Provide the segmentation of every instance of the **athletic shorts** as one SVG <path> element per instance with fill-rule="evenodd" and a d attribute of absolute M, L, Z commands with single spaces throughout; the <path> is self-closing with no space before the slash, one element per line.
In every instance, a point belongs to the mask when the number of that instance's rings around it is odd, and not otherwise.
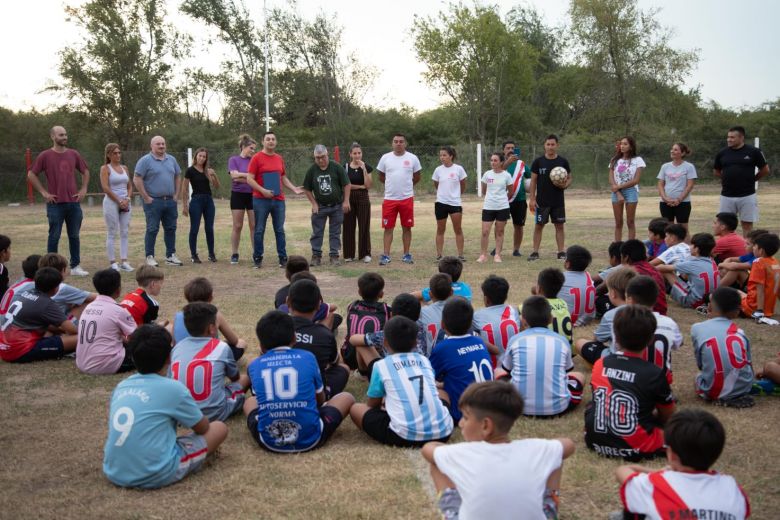
<path fill-rule="evenodd" d="M 623 196 L 625 203 L 638 203 L 639 192 L 636 186 L 634 186 L 629 188 L 621 189 L 620 192 Z M 616 192 L 613 192 L 611 196 L 612 203 L 614 204 L 619 202 Z"/>
<path fill-rule="evenodd" d="M 208 415 L 209 421 L 226 421 L 228 418 L 242 410 L 246 395 L 245 391 L 238 382 L 236 382 L 225 385 L 225 391 L 226 399 L 223 403 L 222 409 Z"/>
<path fill-rule="evenodd" d="M 736 213 L 739 217 L 740 221 L 749 223 L 758 222 L 759 218 L 759 211 L 756 193 L 743 197 L 730 197 L 720 196 L 720 203 L 719 212 L 727 212 Z"/>
<path fill-rule="evenodd" d="M 510 216 L 510 209 L 508 208 L 497 210 L 492 210 L 482 209 L 482 222 L 492 222 L 496 221 L 501 222 L 505 222 L 509 220 Z"/>
<path fill-rule="evenodd" d="M 290 453 L 300 452 L 313 450 L 322 446 L 329 439 L 339 426 L 343 419 L 340 411 L 334 406 L 324 405 L 319 408 L 319 413 L 322 424 L 322 430 L 320 438 L 315 445 L 308 449 L 299 451 L 289 450 Z M 279 453 L 269 449 L 262 441 L 259 434 L 258 427 L 259 420 L 258 415 L 258 409 L 256 408 L 247 415 L 247 425 L 251 435 L 262 449 L 275 453 Z"/>
<path fill-rule="evenodd" d="M 177 437 L 176 442 L 182 453 L 178 467 L 172 479 L 164 485 L 169 485 L 179 481 L 186 477 L 186 476 L 199 470 L 206 459 L 208 452 L 207 443 L 204 436 L 193 433 Z"/>
<path fill-rule="evenodd" d="M 686 284 L 682 281 L 678 279 L 678 280 L 671 288 L 670 294 L 672 299 L 679 303 L 681 306 L 694 309 L 703 304 L 704 300 L 695 299 L 694 295 L 691 294 Z"/>
<path fill-rule="evenodd" d="M 689 221 L 691 210 L 691 202 L 682 202 L 676 206 L 668 206 L 665 202 L 661 201 L 659 205 L 661 216 L 670 222 L 674 223 L 675 222 L 682 224 L 688 223 Z"/>
<path fill-rule="evenodd" d="M 515 199 L 515 200 L 511 202 L 509 207 L 512 221 L 514 226 L 524 226 L 525 224 L 527 213 L 527 201 Z"/>
<path fill-rule="evenodd" d="M 581 403 L 584 387 L 580 381 L 571 375 L 567 373 L 567 387 L 569 391 L 570 399 L 568 406 L 564 411 L 557 414 L 549 415 L 539 415 L 523 414 L 527 417 L 532 417 L 542 419 L 550 419 L 560 417 L 573 410 Z"/>
<path fill-rule="evenodd" d="M 565 206 L 547 207 L 541 207 L 537 206 L 535 216 L 535 223 L 543 225 L 550 221 L 553 223 L 565 223 L 566 221 Z"/>
<path fill-rule="evenodd" d="M 383 444 L 398 447 L 406 447 L 417 448 L 421 447 L 427 442 L 435 441 L 448 442 L 450 435 L 440 439 L 434 439 L 430 441 L 416 441 L 404 439 L 394 432 L 390 427 L 390 416 L 386 411 L 379 408 L 371 408 L 363 415 L 362 428 L 370 437 Z"/>
<path fill-rule="evenodd" d="M 605 344 L 597 340 L 587 342 L 583 345 L 580 351 L 580 356 L 591 365 L 594 365 L 596 361 L 602 358 L 605 352 L 609 350 L 609 347 Z"/>
<path fill-rule="evenodd" d="M 251 192 L 247 193 L 243 192 L 231 191 L 230 206 L 230 210 L 253 210 L 253 197 Z"/>
<path fill-rule="evenodd" d="M 64 347 L 61 336 L 56 335 L 42 338 L 36 342 L 33 348 L 18 358 L 12 361 L 14 363 L 23 363 L 63 358 L 64 352 Z"/>
<path fill-rule="evenodd" d="M 349 371 L 339 365 L 332 365 L 327 367 L 323 374 L 325 383 L 325 391 L 326 399 L 329 399 L 333 396 L 343 391 L 349 379 Z"/>
<path fill-rule="evenodd" d="M 367 368 L 363 370 L 359 369 L 358 370 L 361 376 L 367 377 L 370 380 L 372 376 L 373 370 L 375 364 L 383 358 L 375 358 L 377 359 L 373 359 L 368 365 Z"/>
<path fill-rule="evenodd" d="M 122 363 L 117 370 L 116 373 L 122 373 L 133 370 L 136 368 L 134 363 L 132 357 L 127 349 L 126 345 L 124 348 L 125 352 L 125 355 Z"/>
<path fill-rule="evenodd" d="M 382 225 L 383 229 L 394 229 L 396 222 L 396 218 L 400 215 L 401 226 L 409 228 L 414 227 L 414 198 L 410 197 L 403 200 L 384 200 L 382 204 Z"/>
<path fill-rule="evenodd" d="M 438 202 L 436 202 L 434 207 L 435 215 L 436 220 L 445 220 L 449 215 L 463 212 L 462 206 L 454 206 Z"/>

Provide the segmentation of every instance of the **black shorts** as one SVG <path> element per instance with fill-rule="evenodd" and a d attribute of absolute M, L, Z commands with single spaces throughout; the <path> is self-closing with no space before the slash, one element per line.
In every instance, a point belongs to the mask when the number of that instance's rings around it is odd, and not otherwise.
<path fill-rule="evenodd" d="M 376 358 L 370 362 L 365 370 L 358 369 L 358 373 L 359 372 L 361 376 L 367 377 L 370 381 L 373 371 L 374 366 L 377 362 L 381 360 L 383 358 Z"/>
<path fill-rule="evenodd" d="M 682 224 L 688 223 L 691 211 L 691 203 L 690 202 L 682 202 L 677 206 L 670 206 L 663 202 L 659 204 L 661 216 L 669 221 L 673 223 L 675 222 Z"/>
<path fill-rule="evenodd" d="M 482 209 L 482 222 L 495 222 L 493 221 L 505 222 L 509 220 L 510 216 L 510 211 L 509 207 L 504 209 L 496 210 L 490 210 Z"/>
<path fill-rule="evenodd" d="M 134 362 L 126 346 L 124 347 L 125 355 L 123 361 L 119 368 L 117 369 L 116 373 L 122 373 L 137 369 Z"/>
<path fill-rule="evenodd" d="M 418 448 L 431 441 L 413 441 L 402 438 L 390 429 L 390 419 L 389 415 L 386 411 L 379 408 L 371 408 L 363 415 L 362 427 L 365 432 L 372 438 L 383 444 L 398 447 L 407 447 Z M 448 442 L 450 435 L 443 438 L 432 441 Z"/>
<path fill-rule="evenodd" d="M 565 223 L 566 221 L 565 206 L 547 207 L 541 207 L 537 206 L 535 216 L 535 223 L 543 225 L 550 221 L 554 224 L 559 223 Z"/>
<path fill-rule="evenodd" d="M 527 213 L 527 201 L 515 199 L 515 200 L 511 202 L 509 208 L 512 220 L 514 226 L 524 226 L 525 224 Z"/>
<path fill-rule="evenodd" d="M 339 365 L 332 365 L 327 367 L 323 374 L 324 378 L 326 399 L 329 399 L 335 395 L 342 392 L 346 386 L 349 378 L 349 372 L 343 367 Z"/>
<path fill-rule="evenodd" d="M 242 192 L 231 191 L 230 206 L 230 210 L 253 210 L 253 197 L 251 192 L 248 193 Z"/>
<path fill-rule="evenodd" d="M 319 408 L 319 413 L 323 426 L 322 432 L 320 438 L 316 444 L 307 450 L 303 451 L 309 451 L 321 447 L 333 434 L 341 423 L 343 419 L 340 411 L 334 406 L 324 405 Z M 258 430 L 258 409 L 256 408 L 247 415 L 247 426 L 253 439 L 258 443 L 261 448 L 272 451 L 261 441 Z"/>
<path fill-rule="evenodd" d="M 592 365 L 602 357 L 602 353 L 609 348 L 608 346 L 599 341 L 595 340 L 584 344 L 581 349 L 580 354 L 585 361 Z"/>
<path fill-rule="evenodd" d="M 43 337 L 36 342 L 32 349 L 13 361 L 15 363 L 23 363 L 63 358 L 64 352 L 64 348 L 62 338 L 57 335 Z"/>
<path fill-rule="evenodd" d="M 434 207 L 435 215 L 436 220 L 443 220 L 447 219 L 448 215 L 458 213 L 462 213 L 462 206 L 454 206 L 438 202 L 436 202 Z"/>

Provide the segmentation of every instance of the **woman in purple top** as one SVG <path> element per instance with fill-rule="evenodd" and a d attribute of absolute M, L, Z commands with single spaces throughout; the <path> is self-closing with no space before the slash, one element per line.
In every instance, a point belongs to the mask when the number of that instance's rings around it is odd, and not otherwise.
<path fill-rule="evenodd" d="M 231 241 L 232 249 L 231 264 L 237 264 L 239 259 L 238 251 L 245 213 L 248 218 L 252 250 L 254 250 L 254 234 L 255 222 L 252 197 L 252 188 L 246 181 L 249 163 L 256 148 L 256 141 L 246 134 L 242 134 L 239 138 L 238 146 L 240 150 L 240 154 L 229 158 L 228 165 L 228 170 L 232 180 L 230 206 L 232 214 L 232 226 Z"/>

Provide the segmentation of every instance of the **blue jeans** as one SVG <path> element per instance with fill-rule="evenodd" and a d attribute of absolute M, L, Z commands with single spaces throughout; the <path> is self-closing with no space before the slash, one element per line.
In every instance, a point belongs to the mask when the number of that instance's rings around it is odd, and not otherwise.
<path fill-rule="evenodd" d="M 164 234 L 164 239 L 166 250 L 166 258 L 176 253 L 175 238 L 178 213 L 176 201 L 171 198 L 165 200 L 162 198 L 154 198 L 151 204 L 144 203 L 143 207 L 146 219 L 145 246 L 145 252 L 146 256 L 154 256 L 155 243 L 161 222 L 162 223 Z"/>
<path fill-rule="evenodd" d="M 253 198 L 253 207 L 255 218 L 254 249 L 253 258 L 256 260 L 263 258 L 264 250 L 264 237 L 267 220 L 270 213 L 276 241 L 277 254 L 280 260 L 287 259 L 286 246 L 286 240 L 284 228 L 285 214 L 285 201 L 262 198 Z"/>
<path fill-rule="evenodd" d="M 190 226 L 189 239 L 190 254 L 194 257 L 197 253 L 197 237 L 200 226 L 201 218 L 205 219 L 205 232 L 208 251 L 210 256 L 215 256 L 214 247 L 214 232 L 215 206 L 212 196 L 207 194 L 200 194 L 196 195 L 192 195 L 189 205 Z"/>
<path fill-rule="evenodd" d="M 66 203 L 51 203 L 46 205 L 47 215 L 49 223 L 49 228 L 47 248 L 47 252 L 52 253 L 57 253 L 63 223 L 65 223 L 69 242 L 70 262 L 70 267 L 74 267 L 80 265 L 80 239 L 79 234 L 83 216 L 80 203 L 76 202 L 70 202 Z"/>

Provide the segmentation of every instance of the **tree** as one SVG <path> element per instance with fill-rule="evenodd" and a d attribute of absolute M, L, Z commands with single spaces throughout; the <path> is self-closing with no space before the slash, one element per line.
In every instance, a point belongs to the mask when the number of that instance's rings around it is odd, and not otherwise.
<path fill-rule="evenodd" d="M 167 116 L 175 109 L 176 96 L 171 88 L 172 70 L 169 60 L 181 57 L 187 51 L 187 41 L 164 22 L 165 13 L 161 2 L 153 0 L 92 0 L 78 7 L 66 7 L 66 12 L 83 30 L 85 41 L 80 46 L 67 48 L 60 53 L 61 60 L 59 70 L 64 80 L 63 87 L 53 86 L 49 90 L 63 89 L 75 107 L 105 126 L 108 136 L 125 148 L 146 133 L 150 127 L 162 124 Z"/>
<path fill-rule="evenodd" d="M 614 108 L 603 113 L 604 117 L 618 117 L 623 132 L 629 134 L 635 130 L 639 114 L 645 115 L 641 109 L 644 96 L 668 92 L 668 88 L 678 89 L 698 60 L 697 51 L 682 51 L 673 49 L 667 44 L 672 32 L 661 26 L 655 18 L 658 10 L 641 11 L 637 6 L 637 0 L 570 0 L 571 33 L 575 44 L 576 63 L 593 73 L 592 81 L 605 83 L 601 92 Z"/>
<path fill-rule="evenodd" d="M 416 17 L 412 31 L 417 56 L 427 67 L 424 77 L 426 82 L 452 101 L 457 110 L 461 110 L 470 125 L 469 136 L 482 140 L 490 139 L 494 142 L 507 133 L 506 122 L 510 116 L 522 110 L 522 101 L 531 91 L 534 67 L 538 53 L 508 29 L 495 7 L 476 6 L 472 9 L 459 4 L 449 4 L 449 10 L 427 18 Z"/>

